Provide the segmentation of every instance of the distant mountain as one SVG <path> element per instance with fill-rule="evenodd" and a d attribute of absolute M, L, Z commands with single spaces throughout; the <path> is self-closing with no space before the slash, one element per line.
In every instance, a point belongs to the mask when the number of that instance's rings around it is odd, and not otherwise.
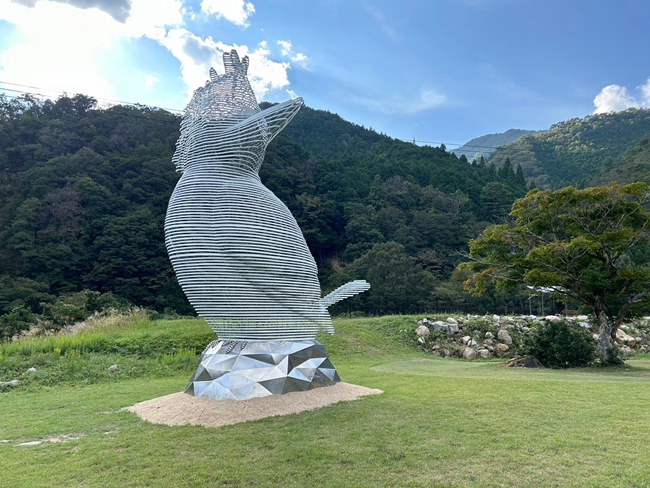
<path fill-rule="evenodd" d="M 576 118 L 553 125 L 549 130 L 537 134 L 524 136 L 509 144 L 496 150 L 489 159 L 499 168 L 509 158 L 512 166 L 521 165 L 526 179 L 531 180 L 540 188 L 558 188 L 569 185 L 580 186 L 588 185 L 597 180 L 604 171 L 611 175 L 615 174 L 617 164 L 628 164 L 622 174 L 631 175 L 632 156 L 617 160 L 629 149 L 638 146 L 644 138 L 650 135 L 650 109 L 629 109 L 622 112 L 591 115 L 584 118 Z"/>
<path fill-rule="evenodd" d="M 525 135 L 535 134 L 540 131 L 516 129 L 511 129 L 503 133 L 489 134 L 475 138 L 471 140 L 459 148 L 451 150 L 459 157 L 464 154 L 470 162 L 483 156 L 487 159 L 495 150 L 495 148 L 508 144 L 516 140 Z"/>

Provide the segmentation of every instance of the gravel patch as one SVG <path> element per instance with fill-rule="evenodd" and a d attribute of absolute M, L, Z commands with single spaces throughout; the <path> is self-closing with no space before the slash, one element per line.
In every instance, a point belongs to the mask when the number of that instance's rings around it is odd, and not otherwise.
<path fill-rule="evenodd" d="M 341 382 L 331 386 L 317 388 L 304 392 L 294 392 L 281 395 L 274 395 L 242 401 L 232 400 L 223 400 L 219 401 L 202 397 L 196 397 L 183 393 L 176 393 L 138 403 L 126 409 L 148 422 L 170 426 L 185 425 L 200 425 L 206 427 L 217 427 L 275 416 L 287 415 L 317 409 L 343 401 L 354 401 L 364 396 L 380 394 L 384 391 Z"/>

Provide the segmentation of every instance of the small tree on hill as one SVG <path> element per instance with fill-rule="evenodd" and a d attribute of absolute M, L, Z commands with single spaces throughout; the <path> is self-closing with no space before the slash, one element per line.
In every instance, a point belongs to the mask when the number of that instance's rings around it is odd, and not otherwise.
<path fill-rule="evenodd" d="M 535 286 L 554 287 L 557 292 L 576 299 L 592 309 L 599 326 L 599 356 L 601 364 L 617 362 L 614 339 L 617 330 L 628 313 L 648 303 L 650 288 L 650 213 L 646 209 L 650 196 L 650 188 L 644 183 L 635 183 L 625 186 L 613 185 L 579 190 L 569 187 L 555 191 L 535 189 L 513 204 L 510 216 L 515 218 L 514 223 L 488 226 L 478 238 L 470 242 L 470 258 L 474 261 L 461 265 L 475 272 L 465 284 L 466 289 L 480 295 L 491 281 L 504 288 L 522 283 Z"/>

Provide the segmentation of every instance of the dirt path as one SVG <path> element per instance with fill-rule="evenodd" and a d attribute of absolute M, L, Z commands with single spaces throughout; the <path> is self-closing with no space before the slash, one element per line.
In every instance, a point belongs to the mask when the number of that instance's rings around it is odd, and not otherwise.
<path fill-rule="evenodd" d="M 128 411 L 135 413 L 145 421 L 172 426 L 181 425 L 199 425 L 207 427 L 216 427 L 269 417 L 286 415 L 316 409 L 343 401 L 352 401 L 368 395 L 382 394 L 382 390 L 368 388 L 341 382 L 332 386 L 317 388 L 309 391 L 275 395 L 243 401 L 229 400 L 216 401 L 208 398 L 196 397 L 183 393 L 175 393 L 139 403 L 127 408 Z"/>

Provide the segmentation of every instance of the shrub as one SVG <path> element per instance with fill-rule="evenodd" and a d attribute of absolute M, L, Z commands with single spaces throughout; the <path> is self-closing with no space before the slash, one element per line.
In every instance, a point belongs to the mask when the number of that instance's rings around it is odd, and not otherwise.
<path fill-rule="evenodd" d="M 0 342 L 9 339 L 23 331 L 29 329 L 31 325 L 35 322 L 34 317 L 30 310 L 23 306 L 15 308 L 5 315 L 0 316 Z"/>
<path fill-rule="evenodd" d="M 527 340 L 524 348 L 526 353 L 535 356 L 544 366 L 552 368 L 566 368 L 586 366 L 593 362 L 595 358 L 595 342 L 586 329 L 570 325 L 562 321 L 557 323 L 547 322 L 539 327 Z"/>

